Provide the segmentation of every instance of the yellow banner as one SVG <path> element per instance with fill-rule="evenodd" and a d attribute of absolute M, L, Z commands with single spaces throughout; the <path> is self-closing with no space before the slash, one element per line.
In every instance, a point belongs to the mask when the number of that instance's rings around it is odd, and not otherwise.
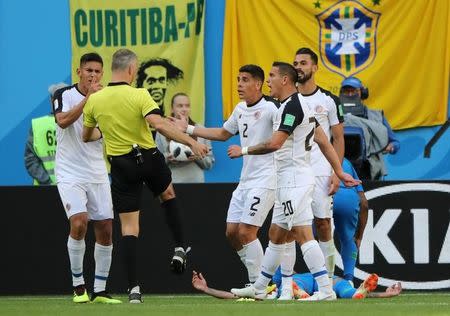
<path fill-rule="evenodd" d="M 442 124 L 447 118 L 450 65 L 450 0 L 425 0 L 407 1 L 385 0 L 338 1 L 326 0 L 282 0 L 272 1 L 250 0 L 226 0 L 226 11 L 222 69 L 224 109 L 224 118 L 228 117 L 239 100 L 236 90 L 236 79 L 239 67 L 247 63 L 259 64 L 268 73 L 274 60 L 292 62 L 297 48 L 310 47 L 319 55 L 319 70 L 316 76 L 317 83 L 338 96 L 341 81 L 348 76 L 357 76 L 370 91 L 370 98 L 364 101 L 370 108 L 383 110 L 393 128 L 398 129 Z"/>
<path fill-rule="evenodd" d="M 164 108 L 166 115 L 170 114 L 170 102 L 173 95 L 179 92 L 187 93 L 190 98 L 193 121 L 204 123 L 204 52 L 203 48 L 204 36 L 204 0 L 126 0 L 70 0 L 70 8 L 72 47 L 72 79 L 75 83 L 78 79 L 76 70 L 79 66 L 80 57 L 87 52 L 97 52 L 102 56 L 104 63 L 104 72 L 103 83 L 107 84 L 111 77 L 111 62 L 113 53 L 120 48 L 129 48 L 137 54 L 140 62 L 140 68 L 135 85 L 147 88 L 157 103 Z"/>

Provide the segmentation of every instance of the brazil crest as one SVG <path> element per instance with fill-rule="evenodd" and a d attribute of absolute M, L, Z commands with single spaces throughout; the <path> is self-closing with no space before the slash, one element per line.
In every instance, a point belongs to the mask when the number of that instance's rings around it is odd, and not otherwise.
<path fill-rule="evenodd" d="M 348 77 L 354 75 L 367 67 L 372 63 L 376 56 L 377 51 L 376 42 L 376 37 L 378 21 L 381 14 L 373 11 L 367 8 L 358 1 L 349 0 L 345 0 L 337 3 L 328 8 L 316 16 L 320 25 L 319 40 L 320 54 L 323 64 L 332 71 L 339 74 L 344 77 Z"/>

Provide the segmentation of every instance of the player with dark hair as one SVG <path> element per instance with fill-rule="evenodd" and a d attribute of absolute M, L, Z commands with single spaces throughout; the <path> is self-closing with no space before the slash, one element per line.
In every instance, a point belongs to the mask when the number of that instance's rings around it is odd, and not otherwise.
<path fill-rule="evenodd" d="M 315 83 L 315 74 L 318 70 L 318 55 L 308 47 L 302 47 L 296 51 L 293 65 L 297 72 L 298 76 L 298 90 L 302 95 L 309 109 L 321 126 L 325 133 L 329 141 L 331 141 L 341 163 L 344 156 L 344 130 L 343 125 L 344 119 L 342 110 L 340 104 L 339 98 L 329 91 L 322 88 Z M 333 277 L 335 265 L 335 248 L 331 229 L 332 209 L 332 195 L 339 189 L 339 181 L 332 171 L 331 165 L 329 163 L 321 152 L 318 145 L 313 142 L 311 153 L 311 162 L 315 178 L 315 186 L 313 196 L 312 209 L 314 217 L 314 223 L 320 247 L 324 255 L 329 278 Z M 289 250 L 295 252 L 295 247 Z"/>
<path fill-rule="evenodd" d="M 226 236 L 247 269 L 249 282 L 255 282 L 260 272 L 263 253 L 263 248 L 257 236 L 258 231 L 264 222 L 268 213 L 274 204 L 275 196 L 275 171 L 273 161 L 274 155 L 270 153 L 265 155 L 244 157 L 239 184 L 233 193 L 228 209 L 226 231 Z M 250 64 L 240 67 L 237 79 L 237 89 L 239 96 L 242 101 L 237 104 L 233 112 L 221 128 L 208 128 L 190 125 L 185 121 L 177 121 L 180 125 L 180 129 L 192 135 L 212 140 L 225 141 L 239 132 L 241 146 L 249 146 L 257 144 L 267 138 L 272 134 L 274 124 L 279 103 L 273 99 L 262 94 L 262 87 L 264 83 L 264 72 L 259 66 Z"/>
<path fill-rule="evenodd" d="M 312 140 L 316 142 L 331 164 L 338 177 L 348 186 L 354 186 L 360 183 L 348 174 L 344 173 L 341 166 L 337 155 L 322 129 L 313 116 L 301 94 L 296 90 L 297 72 L 292 65 L 282 62 L 274 62 L 269 74 L 268 85 L 271 90 L 271 96 L 276 97 L 280 101 L 281 105 L 277 113 L 274 131 L 270 137 L 255 145 L 242 147 L 235 145 L 229 146 L 228 153 L 230 159 L 248 155 L 263 155 L 274 152 L 276 171 L 276 200 L 269 235 L 270 240 L 263 259 L 259 276 L 255 283 L 243 289 L 232 289 L 231 292 L 241 297 L 262 298 L 266 297 L 265 289 L 280 264 L 285 252 L 286 243 L 290 234 L 300 244 L 304 260 L 318 284 L 318 292 L 306 300 L 331 300 L 336 299 L 328 277 L 323 254 L 317 242 L 313 237 L 311 224 L 313 218 L 311 208 L 314 180 L 314 176 L 310 161 L 310 152 L 312 145 Z M 287 292 L 282 294 L 283 299 L 292 299 L 292 271 L 281 271 L 283 275 L 283 288 Z"/>
<path fill-rule="evenodd" d="M 103 144 L 100 138 L 88 144 L 83 143 L 81 136 L 83 121 L 83 110 L 89 98 L 102 88 L 100 81 L 103 74 L 103 62 L 101 56 L 95 53 L 89 53 L 82 56 L 77 71 L 79 82 L 71 86 L 56 90 L 53 100 L 55 118 L 58 126 L 56 130 L 57 140 L 55 171 L 58 190 L 70 224 L 70 232 L 67 245 L 70 262 L 74 292 L 73 302 L 84 303 L 89 301 L 83 275 L 83 262 L 85 250 L 85 237 L 89 220 L 93 222 L 96 240 L 94 253 L 95 263 L 95 274 L 94 289 L 91 299 L 93 303 L 121 303 L 121 301 L 111 298 L 105 291 L 106 283 L 109 273 L 112 255 L 112 225 L 113 213 L 109 180 L 105 162 L 103 156 Z"/>
<path fill-rule="evenodd" d="M 378 275 L 374 274 L 370 274 L 362 284 L 356 289 L 346 280 L 336 277 L 333 279 L 333 288 L 336 293 L 338 298 L 348 299 L 379 298 L 388 298 L 400 295 L 402 291 L 402 287 L 400 282 L 395 283 L 386 289 L 385 292 L 373 292 L 377 286 Z M 311 273 L 293 274 L 294 281 L 292 290 L 296 299 L 306 298 L 314 294 L 314 291 L 317 290 L 317 284 L 312 274 Z M 205 294 L 221 299 L 237 299 L 240 297 L 230 292 L 216 289 L 208 287 L 207 281 L 202 274 L 193 270 L 192 284 L 194 288 Z M 266 291 L 271 298 L 275 298 L 280 291 L 279 288 L 281 283 L 279 269 L 273 279 L 274 284 L 268 287 Z"/>

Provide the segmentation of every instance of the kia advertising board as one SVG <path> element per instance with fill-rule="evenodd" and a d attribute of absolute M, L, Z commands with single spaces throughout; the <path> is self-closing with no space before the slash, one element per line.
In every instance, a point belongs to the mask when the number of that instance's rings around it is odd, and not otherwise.
<path fill-rule="evenodd" d="M 367 199 L 369 200 L 369 209 L 368 220 L 360 249 L 358 264 L 354 274 L 358 279 L 363 279 L 370 273 L 374 272 L 380 275 L 379 284 L 385 286 L 391 285 L 397 281 L 402 282 L 403 288 L 419 290 L 446 289 L 450 288 L 450 183 L 424 182 L 403 183 L 391 182 L 369 182 L 364 185 Z M 342 269 L 342 263 L 339 257 L 338 266 Z"/>

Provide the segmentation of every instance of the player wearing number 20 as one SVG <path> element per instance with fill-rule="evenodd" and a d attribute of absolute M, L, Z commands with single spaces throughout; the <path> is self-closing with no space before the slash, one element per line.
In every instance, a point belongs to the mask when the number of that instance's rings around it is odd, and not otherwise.
<path fill-rule="evenodd" d="M 254 284 L 243 289 L 231 289 L 232 293 L 241 297 L 264 298 L 266 294 L 265 289 L 280 264 L 282 275 L 282 286 L 285 290 L 280 294 L 280 299 L 292 299 L 292 265 L 283 265 L 282 260 L 285 255 L 286 242 L 290 234 L 300 244 L 304 260 L 318 284 L 319 292 L 307 300 L 329 300 L 336 299 L 326 270 L 324 257 L 317 242 L 313 237 L 311 224 L 313 217 L 311 207 L 314 184 L 314 175 L 310 161 L 310 154 L 312 142 L 316 142 L 325 156 L 332 166 L 338 178 L 342 179 L 346 186 L 354 186 L 361 182 L 343 172 L 338 156 L 321 128 L 308 108 L 304 99 L 297 91 L 295 84 L 297 80 L 297 73 L 294 67 L 284 62 L 274 62 L 269 74 L 268 85 L 271 90 L 271 96 L 278 98 L 281 104 L 276 117 L 273 134 L 266 140 L 256 145 L 241 148 L 235 145 L 229 147 L 228 154 L 230 158 L 234 158 L 247 155 L 263 155 L 275 151 L 276 179 L 276 199 L 269 236 L 270 240 L 262 261 L 260 274 Z M 289 267 L 290 271 L 283 267 Z"/>
<path fill-rule="evenodd" d="M 257 234 L 274 203 L 275 195 L 275 180 L 274 157 L 272 153 L 258 156 L 244 156 L 239 185 L 233 193 L 229 206 L 227 217 L 226 235 L 232 246 L 237 252 L 241 260 L 247 269 L 250 283 L 254 283 L 260 272 L 261 261 L 263 256 L 263 250 Z M 264 81 L 264 72 L 258 65 L 244 65 L 239 70 L 237 81 L 237 89 L 242 102 L 237 104 L 232 114 L 224 124 L 222 128 L 207 128 L 196 126 L 179 125 L 181 121 L 176 122 L 182 130 L 199 137 L 207 139 L 225 141 L 239 132 L 240 142 L 242 146 L 256 145 L 271 136 L 279 103 L 273 99 L 262 94 L 262 88 Z"/>

